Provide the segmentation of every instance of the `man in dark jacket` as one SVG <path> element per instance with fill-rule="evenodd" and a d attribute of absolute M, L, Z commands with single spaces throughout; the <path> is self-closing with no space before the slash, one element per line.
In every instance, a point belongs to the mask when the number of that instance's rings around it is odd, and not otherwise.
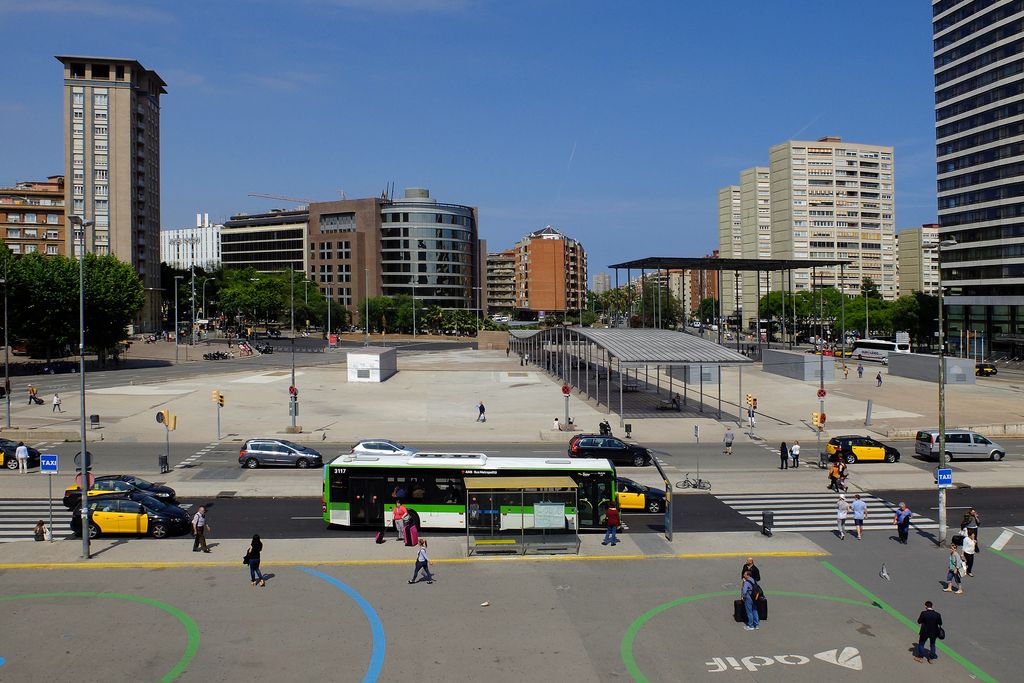
<path fill-rule="evenodd" d="M 914 658 L 920 662 L 925 656 L 929 663 L 937 658 L 935 641 L 938 637 L 942 623 L 941 615 L 933 609 L 932 601 L 925 601 L 925 610 L 921 612 L 917 621 L 920 625 L 919 634 L 919 641 L 914 650 Z M 925 653 L 924 646 L 926 640 L 930 640 L 930 652 Z"/>
<path fill-rule="evenodd" d="M 741 569 L 741 578 L 744 573 L 749 571 L 751 576 L 754 580 L 754 581 L 759 583 L 761 579 L 759 568 L 755 565 L 752 557 L 746 558 L 746 562 Z"/>

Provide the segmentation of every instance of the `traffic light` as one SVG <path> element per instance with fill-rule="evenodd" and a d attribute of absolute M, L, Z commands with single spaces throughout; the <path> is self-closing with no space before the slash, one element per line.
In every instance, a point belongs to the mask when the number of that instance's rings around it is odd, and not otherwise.
<path fill-rule="evenodd" d="M 745 399 L 746 397 L 746 403 L 749 407 L 754 405 L 754 398 L 752 394 L 748 393 L 747 393 Z"/>
<path fill-rule="evenodd" d="M 219 406 L 222 407 L 225 405 L 225 400 L 223 394 L 217 390 L 212 390 L 212 401 Z"/>
<path fill-rule="evenodd" d="M 165 409 L 158 412 L 160 416 L 158 419 L 158 422 L 165 425 L 169 425 L 170 415 L 169 410 Z"/>
<path fill-rule="evenodd" d="M 167 425 L 169 430 L 176 430 L 177 415 L 169 415 Z"/>
<path fill-rule="evenodd" d="M 757 399 L 756 397 L 753 397 L 751 407 L 756 410 L 758 406 Z"/>
<path fill-rule="evenodd" d="M 815 428 L 822 429 L 825 422 L 826 417 L 824 413 L 813 412 L 812 415 L 812 424 Z"/>

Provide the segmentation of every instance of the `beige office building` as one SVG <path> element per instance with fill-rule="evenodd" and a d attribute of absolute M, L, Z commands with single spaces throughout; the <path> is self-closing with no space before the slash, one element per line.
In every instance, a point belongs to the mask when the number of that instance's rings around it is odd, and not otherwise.
<path fill-rule="evenodd" d="M 739 185 L 731 185 L 719 189 L 718 196 L 719 240 L 719 251 L 723 258 L 742 258 L 741 190 Z M 742 283 L 739 288 L 739 299 L 737 295 L 737 288 L 732 286 L 734 276 L 731 272 L 723 273 L 724 287 L 721 309 L 724 315 L 732 315 L 738 308 L 742 299 Z"/>
<path fill-rule="evenodd" d="M 897 246 L 897 263 L 899 296 L 910 295 L 918 291 L 935 296 L 938 292 L 938 258 L 939 224 L 926 224 L 919 227 L 902 229 L 896 236 Z"/>
<path fill-rule="evenodd" d="M 486 254 L 486 275 L 487 307 L 488 311 L 495 311 L 505 313 L 511 313 L 515 306 L 515 266 L 516 256 L 514 248 L 500 252 Z"/>
<path fill-rule="evenodd" d="M 834 259 L 851 261 L 844 269 L 841 283 L 839 268 L 818 268 L 815 283 L 811 283 L 812 269 L 792 271 L 794 291 L 806 291 L 819 286 L 840 288 L 851 297 L 859 294 L 863 278 L 871 278 L 884 298 L 892 301 L 897 295 L 895 256 L 894 187 L 893 147 L 842 142 L 840 137 L 825 137 L 815 141 L 788 141 L 770 148 L 770 163 L 772 257 L 786 259 Z M 781 289 L 781 276 L 776 273 L 772 281 L 772 289 Z"/>
<path fill-rule="evenodd" d="M 160 96 L 166 92 L 164 82 L 156 73 L 129 59 L 63 55 L 55 57 L 63 64 L 64 85 L 65 201 L 67 214 L 94 221 L 94 227 L 85 235 L 86 249 L 100 255 L 111 254 L 133 266 L 141 278 L 145 292 L 145 302 L 135 324 L 140 331 L 152 331 L 160 328 Z M 80 252 L 81 247 L 70 234 L 66 252 L 72 256 Z"/>

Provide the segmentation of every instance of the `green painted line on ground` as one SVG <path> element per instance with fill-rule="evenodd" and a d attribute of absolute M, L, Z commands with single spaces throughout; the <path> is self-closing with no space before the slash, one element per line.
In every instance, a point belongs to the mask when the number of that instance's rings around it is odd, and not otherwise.
<path fill-rule="evenodd" d="M 985 548 L 986 552 L 992 552 L 1001 557 L 1020 566 L 1024 566 L 1024 560 L 994 548 L 989 547 Z"/>
<path fill-rule="evenodd" d="M 124 600 L 157 608 L 175 617 L 184 626 L 187 636 L 187 644 L 184 652 L 172 669 L 159 679 L 163 683 L 169 683 L 179 677 L 185 670 L 189 663 L 198 651 L 200 640 L 200 631 L 196 623 L 188 614 L 174 606 L 148 597 L 125 594 L 90 592 L 55 592 L 51 593 L 37 593 L 8 596 L 0 596 L 0 602 L 50 598 L 85 597 Z"/>
<path fill-rule="evenodd" d="M 737 590 L 706 593 L 688 596 L 656 606 L 633 621 L 627 629 L 620 644 L 620 656 L 628 672 L 634 680 L 643 683 L 650 683 L 649 679 L 641 672 L 633 654 L 633 647 L 637 634 L 652 618 L 671 608 L 705 599 L 723 597 L 737 597 Z M 772 591 L 771 596 L 788 597 L 796 597 L 823 600 L 864 607 L 877 607 L 873 603 L 841 597 L 798 592 Z"/>
<path fill-rule="evenodd" d="M 821 564 L 827 569 L 841 579 L 851 587 L 866 597 L 888 614 L 904 625 L 916 634 L 919 630 L 918 624 L 907 617 L 840 570 L 827 560 L 822 560 Z M 941 641 L 936 641 L 937 648 L 959 664 L 975 677 L 987 683 L 997 683 L 995 679 L 969 660 L 961 655 Z"/>

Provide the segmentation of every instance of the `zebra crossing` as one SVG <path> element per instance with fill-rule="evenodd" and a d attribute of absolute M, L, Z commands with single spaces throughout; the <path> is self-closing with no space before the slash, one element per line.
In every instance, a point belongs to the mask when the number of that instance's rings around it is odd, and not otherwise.
<path fill-rule="evenodd" d="M 838 495 L 832 492 L 805 493 L 714 494 L 716 498 L 759 526 L 762 520 L 762 511 L 769 510 L 774 513 L 774 529 L 780 531 L 808 532 L 815 531 L 830 531 L 836 529 L 836 507 Z M 861 493 L 861 498 L 868 505 L 864 525 L 865 529 L 893 530 L 893 515 L 898 505 L 867 493 Z M 937 522 L 915 513 L 910 525 L 920 529 L 938 528 Z M 854 527 L 852 513 L 847 520 L 848 531 Z M 853 502 L 853 493 L 847 493 L 847 501 Z"/>
<path fill-rule="evenodd" d="M 33 539 L 33 530 L 36 523 L 40 520 L 49 525 L 49 500 L 44 498 L 37 499 L 0 499 L 0 542 L 4 542 Z M 72 513 L 63 504 L 62 500 L 56 498 L 53 502 L 53 536 L 55 540 L 73 536 L 70 527 Z"/>

